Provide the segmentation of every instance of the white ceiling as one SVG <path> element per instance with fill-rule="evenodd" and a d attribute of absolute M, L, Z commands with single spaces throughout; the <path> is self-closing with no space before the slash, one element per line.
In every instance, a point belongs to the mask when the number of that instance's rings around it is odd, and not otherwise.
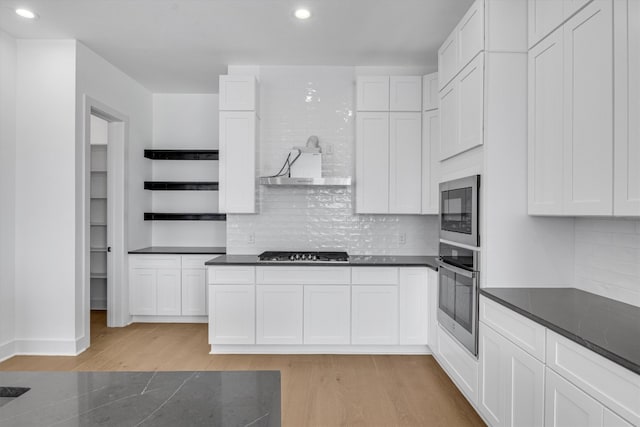
<path fill-rule="evenodd" d="M 412 65 L 435 66 L 437 49 L 473 0 L 0 0 L 0 29 L 18 38 L 76 38 L 155 93 L 217 93 L 218 74 L 225 74 L 227 65 Z M 28 22 L 14 14 L 14 10 L 17 6 L 30 8 L 40 15 L 38 21 Z M 305 6 L 313 12 L 312 19 L 300 22 L 291 15 L 297 6 Z"/>

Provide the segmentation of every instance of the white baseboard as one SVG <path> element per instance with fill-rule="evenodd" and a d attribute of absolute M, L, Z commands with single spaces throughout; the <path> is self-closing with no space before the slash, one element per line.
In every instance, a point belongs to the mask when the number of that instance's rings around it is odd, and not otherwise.
<path fill-rule="evenodd" d="M 146 316 L 134 315 L 131 319 L 131 323 L 208 323 L 208 316 Z"/>
<path fill-rule="evenodd" d="M 1 362 L 15 356 L 15 341 L 7 341 L 7 342 L 0 344 L 0 362 Z"/>
<path fill-rule="evenodd" d="M 31 340 L 15 339 L 15 355 L 36 355 L 51 356 L 55 355 L 74 356 L 79 355 L 83 350 L 78 352 L 79 344 L 79 340 Z"/>
<path fill-rule="evenodd" d="M 431 354 L 430 348 L 426 345 L 211 345 L 211 349 L 210 354 L 346 354 L 393 355 L 426 355 Z"/>

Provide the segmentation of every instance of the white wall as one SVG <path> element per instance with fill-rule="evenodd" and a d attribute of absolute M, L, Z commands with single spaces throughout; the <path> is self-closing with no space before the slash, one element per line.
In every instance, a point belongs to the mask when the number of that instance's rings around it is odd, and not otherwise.
<path fill-rule="evenodd" d="M 14 310 L 15 266 L 15 194 L 16 124 L 16 40 L 0 30 L 0 361 L 14 354 L 13 342 L 14 338 Z"/>
<path fill-rule="evenodd" d="M 580 289 L 640 307 L 640 220 L 634 219 L 610 218 L 577 218 L 575 222 L 575 277 L 574 286 Z"/>
<path fill-rule="evenodd" d="M 127 176 L 124 185 L 128 194 L 127 216 L 128 220 L 128 245 L 129 250 L 151 245 L 151 225 L 144 221 L 144 212 L 151 207 L 151 195 L 143 190 L 143 182 L 151 177 L 151 162 L 143 156 L 144 148 L 151 147 L 152 133 L 152 94 L 140 84 L 82 44 L 77 42 L 77 89 L 75 93 L 76 111 L 75 121 L 76 127 L 75 141 L 76 155 L 76 205 L 80 214 L 87 195 L 82 184 L 83 177 L 88 175 L 82 167 L 82 159 L 87 157 L 87 147 L 84 138 L 84 108 L 85 96 L 90 97 L 127 118 L 129 126 L 124 155 L 127 163 Z M 80 261 L 85 254 L 77 250 L 75 322 L 78 342 L 85 343 L 88 339 L 89 317 L 87 316 L 89 303 L 88 292 L 89 287 L 84 281 L 86 276 L 80 267 Z M 82 247 L 84 220 L 79 220 L 76 225 L 77 249 Z M 124 297 L 117 304 L 124 313 L 128 313 L 128 299 Z M 124 296 L 128 295 L 127 284 L 119 282 Z M 126 279 L 126 270 L 123 275 Z"/>
<path fill-rule="evenodd" d="M 161 149 L 186 149 L 190 148 L 211 149 L 218 149 L 218 94 L 153 94 L 153 147 Z M 159 246 L 226 246 L 226 222 L 214 221 L 152 221 L 152 245 Z M 153 212 L 218 212 L 218 193 L 209 191 L 153 191 L 152 196 Z M 161 181 L 218 181 L 218 161 L 152 161 L 153 180 Z"/>
<path fill-rule="evenodd" d="M 24 353 L 74 354 L 76 349 L 75 306 L 75 276 L 76 258 L 75 248 L 76 214 L 75 168 L 76 164 L 75 135 L 76 91 L 76 42 L 69 40 L 17 40 L 17 136 L 16 159 L 16 216 L 15 239 L 16 272 L 15 276 L 16 352 Z"/>
<path fill-rule="evenodd" d="M 259 215 L 227 215 L 227 253 L 259 253 L 265 250 L 345 250 L 352 254 L 436 254 L 438 238 L 437 216 L 397 215 L 357 215 L 353 214 L 354 187 L 272 187 L 260 186 Z M 292 146 L 305 144 L 309 135 L 317 135 L 323 148 L 323 175 L 328 176 L 355 176 L 355 170 L 355 77 L 357 73 L 392 71 L 403 74 L 397 67 L 393 69 L 322 66 L 263 66 L 258 69 L 260 84 L 260 174 L 266 176 L 278 171 Z M 229 73 L 253 71 L 231 67 Z M 400 234 L 406 235 L 406 243 L 400 244 Z M 417 75 L 428 70 L 412 69 Z"/>

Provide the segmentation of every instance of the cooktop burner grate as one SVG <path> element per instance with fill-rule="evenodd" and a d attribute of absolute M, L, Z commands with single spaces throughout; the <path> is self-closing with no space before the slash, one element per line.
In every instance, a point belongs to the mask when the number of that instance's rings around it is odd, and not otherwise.
<path fill-rule="evenodd" d="M 266 251 L 259 255 L 258 261 L 263 262 L 323 262 L 340 263 L 338 262 L 347 263 L 349 260 L 349 255 L 345 252 L 310 252 L 302 251 L 296 252 L 274 251 Z"/>

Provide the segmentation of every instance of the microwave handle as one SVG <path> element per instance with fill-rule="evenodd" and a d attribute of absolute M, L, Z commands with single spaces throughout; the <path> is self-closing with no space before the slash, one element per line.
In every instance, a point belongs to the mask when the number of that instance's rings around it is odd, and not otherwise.
<path fill-rule="evenodd" d="M 476 277 L 476 272 L 466 270 L 452 265 L 444 262 L 440 259 L 437 259 L 436 261 L 439 267 L 453 272 L 457 274 L 459 274 L 468 278 L 475 279 Z"/>

